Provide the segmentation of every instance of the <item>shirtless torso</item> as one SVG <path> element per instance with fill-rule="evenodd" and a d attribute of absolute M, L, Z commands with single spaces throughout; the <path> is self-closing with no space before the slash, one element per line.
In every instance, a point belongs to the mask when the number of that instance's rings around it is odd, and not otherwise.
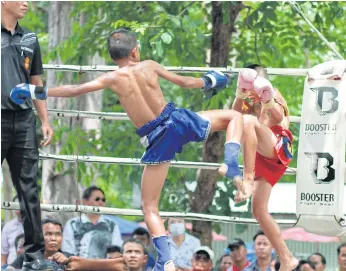
<path fill-rule="evenodd" d="M 184 76 L 180 76 L 165 69 L 157 62 L 150 60 L 139 62 L 128 61 L 125 65 L 119 65 L 119 69 L 105 74 L 92 81 L 79 85 L 75 85 L 61 86 L 53 88 L 49 88 L 48 96 L 53 97 L 72 97 L 98 90 L 107 88 L 112 90 L 119 98 L 121 104 L 124 109 L 133 123 L 138 128 L 159 116 L 165 106 L 167 105 L 160 87 L 158 78 L 160 77 L 180 86 L 184 88 L 200 88 L 204 87 L 205 83 L 203 79 L 199 78 Z"/>
<path fill-rule="evenodd" d="M 154 67 L 155 65 L 150 61 L 145 61 L 141 62 L 131 62 L 126 66 L 115 71 L 105 75 L 106 78 L 110 78 L 109 88 L 116 93 L 121 104 L 131 120 L 137 128 L 142 126 L 155 118 L 160 114 L 167 103 L 164 97 L 158 81 L 159 76 Z"/>

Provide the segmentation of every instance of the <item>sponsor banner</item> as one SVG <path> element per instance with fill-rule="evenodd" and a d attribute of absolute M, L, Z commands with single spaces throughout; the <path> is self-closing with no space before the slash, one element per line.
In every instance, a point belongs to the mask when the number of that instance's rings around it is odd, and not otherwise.
<path fill-rule="evenodd" d="M 342 62 L 336 61 L 337 66 L 336 70 L 329 62 L 318 65 L 318 69 L 314 71 L 315 67 L 311 70 L 310 78 L 309 75 L 305 81 L 301 119 L 298 151 L 297 178 L 296 176 L 297 190 L 297 216 L 302 215 L 330 215 L 340 217 L 343 213 L 345 169 L 346 119 L 346 75 L 339 66 L 344 65 L 343 71 L 346 67 L 346 61 Z M 337 71 L 338 80 L 334 80 L 326 79 L 331 77 L 335 78 L 334 71 Z M 327 69 L 322 67 L 326 64 Z M 312 77 L 317 80 L 311 80 Z"/>

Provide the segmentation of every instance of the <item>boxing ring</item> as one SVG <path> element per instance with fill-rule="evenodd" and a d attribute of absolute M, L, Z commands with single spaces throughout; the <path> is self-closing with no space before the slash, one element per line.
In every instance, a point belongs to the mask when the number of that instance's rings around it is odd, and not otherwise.
<path fill-rule="evenodd" d="M 284 175 L 296 175 L 297 207 L 296 214 L 298 220 L 276 220 L 278 224 L 303 227 L 307 231 L 324 235 L 337 236 L 344 239 L 346 235 L 346 221 L 344 217 L 344 197 L 343 190 L 345 178 L 346 104 L 346 61 L 341 61 L 328 62 L 310 69 L 267 69 L 268 75 L 293 76 L 299 76 L 306 77 L 303 97 L 302 116 L 290 116 L 291 123 L 301 123 L 300 127 L 297 168 L 288 168 Z M 40 152 L 40 160 L 54 160 L 75 163 L 99 163 L 138 166 L 143 166 L 139 159 L 112 157 L 48 154 Z M 129 216 L 143 216 L 142 210 L 84 206 L 79 205 L 41 204 L 41 209 L 50 212 L 72 212 L 106 214 Z M 60 118 L 86 118 L 102 120 L 129 120 L 126 113 L 112 113 L 70 110 L 48 109 L 49 116 Z M 163 211 L 159 213 L 163 217 L 177 217 L 192 220 L 198 220 L 227 223 L 234 223 L 257 224 L 256 219 L 235 217 L 210 215 L 195 213 L 167 212 Z M 96 71 L 101 72 L 116 70 L 117 66 L 86 66 L 64 65 L 44 65 L 44 70 L 75 72 L 79 73 Z M 196 67 L 164 67 L 168 70 L 179 73 L 198 73 L 215 70 L 230 74 L 236 74 L 242 69 L 230 68 Z M 220 164 L 214 163 L 183 161 L 172 161 L 171 167 L 196 169 L 217 170 Z M 2 202 L 2 210 L 19 210 L 19 202 Z M 330 75 L 340 76 L 339 80 L 329 80 Z"/>

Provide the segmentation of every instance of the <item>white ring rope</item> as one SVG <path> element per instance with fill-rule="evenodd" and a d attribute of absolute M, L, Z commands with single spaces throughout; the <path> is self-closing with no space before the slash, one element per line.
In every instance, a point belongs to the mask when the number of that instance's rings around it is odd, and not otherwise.
<path fill-rule="evenodd" d="M 134 216 L 144 216 L 142 210 L 132 209 L 122 209 L 116 208 L 98 207 L 79 205 L 72 205 L 50 204 L 40 204 L 42 210 L 50 212 L 76 212 L 87 213 L 106 214 L 111 215 Z M 194 213 L 170 212 L 160 212 L 160 217 L 170 217 L 183 218 L 189 220 L 193 220 L 206 221 L 227 223 L 250 224 L 258 224 L 256 220 L 251 218 L 245 218 L 225 216 L 220 216 L 204 214 Z M 9 210 L 19 210 L 19 202 L 2 202 L 2 209 Z M 288 220 L 280 219 L 275 221 L 281 225 L 294 225 L 296 222 L 296 220 Z"/>
<path fill-rule="evenodd" d="M 70 72 L 106 72 L 111 71 L 119 69 L 117 66 L 107 66 L 99 65 L 101 66 L 96 65 L 86 66 L 71 65 L 49 64 L 44 64 L 43 68 L 47 70 L 63 71 Z M 166 66 L 165 68 L 169 71 L 180 73 L 202 73 L 207 72 L 211 70 L 220 71 L 224 73 L 232 73 L 236 74 L 244 68 L 236 68 L 228 67 L 224 68 L 220 67 L 182 67 Z M 267 73 L 270 75 L 296 76 L 307 76 L 308 69 L 288 68 L 266 68 Z"/>
<path fill-rule="evenodd" d="M 89 163 L 94 162 L 98 163 L 113 164 L 125 165 L 138 166 L 146 166 L 140 163 L 140 159 L 130 158 L 107 157 L 93 156 L 84 156 L 78 155 L 78 162 L 84 162 Z M 198 162 L 182 161 L 171 161 L 171 167 L 184 168 L 196 169 L 217 170 L 221 164 L 217 163 Z M 77 155 L 58 155 L 52 154 L 40 153 L 40 160 L 55 160 L 67 162 L 76 162 L 77 158 Z M 290 168 L 290 167 L 286 170 L 285 175 L 296 175 L 296 168 Z M 241 170 L 243 167 L 241 164 L 240 166 Z"/>
<path fill-rule="evenodd" d="M 143 211 L 134 209 L 125 209 L 101 207 L 95 207 L 80 205 L 42 204 L 41 205 L 41 210 L 52 212 L 72 212 L 91 213 L 115 215 L 130 216 L 143 216 Z M 75 163 L 78 158 L 78 162 L 92 162 L 114 164 L 144 166 L 139 159 L 110 157 L 64 155 L 56 155 L 40 153 L 40 159 L 49 159 Z M 171 212 L 160 212 L 160 217 L 170 217 L 183 218 L 189 220 L 195 220 L 227 223 L 250 224 L 258 224 L 256 220 L 251 218 L 246 218 L 212 215 L 193 213 Z M 76 117 L 106 120 L 129 120 L 127 113 L 113 113 L 88 111 L 66 110 L 49 109 L 48 114 L 52 116 L 61 117 Z M 47 70 L 74 72 L 106 72 L 118 69 L 118 66 L 99 66 L 95 65 L 89 66 L 65 65 L 53 64 L 44 64 L 43 68 Z M 220 71 L 226 73 L 239 73 L 240 68 L 200 67 L 164 67 L 170 71 L 180 73 L 200 73 L 212 70 Z M 171 167 L 217 170 L 221 164 L 215 163 L 180 161 L 171 161 Z M 267 68 L 267 73 L 271 75 L 303 76 L 307 75 L 308 69 Z M 2 209 L 7 210 L 20 210 L 19 202 L 2 202 Z M 280 219 L 275 221 L 280 225 L 289 225 L 293 226 L 297 220 L 288 220 Z M 296 175 L 296 168 L 288 168 L 284 175 Z M 292 123 L 300 123 L 300 116 L 291 116 L 290 119 Z"/>
<path fill-rule="evenodd" d="M 104 112 L 82 111 L 72 110 L 52 109 L 48 109 L 48 115 L 58 117 L 72 117 L 87 118 L 103 120 L 129 120 L 129 119 L 126 113 L 116 112 Z M 300 123 L 301 117 L 299 116 L 290 116 L 290 121 L 293 123 Z M 36 110 L 35 109 L 35 114 L 37 114 Z"/>

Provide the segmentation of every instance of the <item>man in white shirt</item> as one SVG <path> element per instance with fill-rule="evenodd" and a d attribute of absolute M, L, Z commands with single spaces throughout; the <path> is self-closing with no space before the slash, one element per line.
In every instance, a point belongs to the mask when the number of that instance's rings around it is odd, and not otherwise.
<path fill-rule="evenodd" d="M 102 215 L 94 214 L 82 214 L 81 216 L 68 220 L 64 228 L 63 237 L 62 250 L 72 254 L 91 259 L 95 259 L 106 258 L 106 250 L 109 245 L 113 245 L 122 246 L 123 242 L 120 231 L 119 226 L 114 222 Z M 106 201 L 104 193 L 99 187 L 91 186 L 84 191 L 83 196 L 83 205 L 105 207 L 105 203 Z"/>
<path fill-rule="evenodd" d="M 170 234 L 169 239 L 169 245 L 171 253 L 171 256 L 173 260 L 175 265 L 178 269 L 187 270 L 192 270 L 192 259 L 196 249 L 201 246 L 199 239 L 189 234 L 185 233 L 185 223 L 184 219 L 178 218 L 169 218 L 168 222 L 168 226 Z"/>
<path fill-rule="evenodd" d="M 12 220 L 11 220 L 5 224 L 2 230 L 1 239 L 1 265 L 11 264 L 16 258 L 17 256 L 15 245 L 15 241 L 18 236 L 24 233 L 24 230 L 21 216 L 19 210 L 16 210 L 16 213 L 17 217 Z M 18 202 L 18 198 L 17 196 L 12 200 Z"/>

